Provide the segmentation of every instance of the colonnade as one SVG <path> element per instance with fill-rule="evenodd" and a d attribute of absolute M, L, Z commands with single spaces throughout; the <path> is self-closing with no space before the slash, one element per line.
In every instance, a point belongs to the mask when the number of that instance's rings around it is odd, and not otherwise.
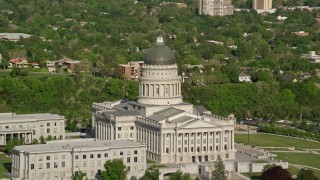
<path fill-rule="evenodd" d="M 140 127 L 137 127 L 137 141 L 142 142 L 147 144 L 147 151 L 160 155 L 163 154 L 188 154 L 190 153 L 195 154 L 199 153 L 200 154 L 206 153 L 217 152 L 234 151 L 234 134 L 233 130 L 216 131 L 200 132 L 191 132 L 187 133 L 181 132 L 166 133 L 156 132 L 152 130 Z"/>
<path fill-rule="evenodd" d="M 27 144 L 31 144 L 32 142 L 32 136 L 33 132 L 7 132 L 9 133 L 2 132 L 0 135 L 0 145 L 6 145 L 8 141 L 12 140 L 11 139 L 15 138 L 19 139 L 24 138 L 25 143 Z"/>
<path fill-rule="evenodd" d="M 114 124 L 110 123 L 101 123 L 103 122 L 96 121 L 95 131 L 95 135 L 96 139 L 101 140 L 115 140 L 115 131 L 114 127 L 115 128 Z"/>
<path fill-rule="evenodd" d="M 160 98 L 164 98 L 177 97 L 181 96 L 181 84 L 179 83 L 163 84 L 145 83 L 141 82 L 143 83 L 139 83 L 139 96 L 142 97 Z"/>

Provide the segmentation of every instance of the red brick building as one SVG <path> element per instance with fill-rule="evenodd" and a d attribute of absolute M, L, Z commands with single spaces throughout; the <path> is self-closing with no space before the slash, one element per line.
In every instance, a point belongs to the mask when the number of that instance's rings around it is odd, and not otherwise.
<path fill-rule="evenodd" d="M 142 74 L 142 67 L 144 63 L 144 61 L 130 61 L 132 62 L 128 62 L 128 64 L 119 64 L 118 67 L 123 76 L 128 78 L 129 79 L 134 80 L 139 78 Z"/>

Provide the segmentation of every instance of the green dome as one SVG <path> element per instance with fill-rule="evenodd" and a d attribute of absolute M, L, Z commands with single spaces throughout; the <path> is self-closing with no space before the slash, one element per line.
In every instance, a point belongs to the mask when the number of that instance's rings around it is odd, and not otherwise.
<path fill-rule="evenodd" d="M 169 48 L 170 47 L 166 46 L 164 42 L 162 37 L 158 37 L 157 42 L 155 46 L 147 50 L 144 63 L 147 65 L 172 65 L 176 63 L 176 61 L 175 57 L 173 53 Z"/>

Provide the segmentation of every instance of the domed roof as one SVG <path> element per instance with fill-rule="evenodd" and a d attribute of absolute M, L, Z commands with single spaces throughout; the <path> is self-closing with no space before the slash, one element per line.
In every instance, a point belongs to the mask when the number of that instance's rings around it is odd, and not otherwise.
<path fill-rule="evenodd" d="M 157 38 L 157 42 L 155 46 L 147 50 L 144 63 L 147 65 L 172 65 L 176 63 L 176 61 L 175 57 L 173 53 L 169 48 L 170 47 L 166 46 L 164 42 L 162 37 L 161 36 Z"/>

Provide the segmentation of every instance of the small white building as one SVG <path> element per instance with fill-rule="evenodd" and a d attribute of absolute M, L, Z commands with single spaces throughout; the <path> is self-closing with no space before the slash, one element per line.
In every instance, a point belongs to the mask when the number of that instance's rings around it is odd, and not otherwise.
<path fill-rule="evenodd" d="M 146 146 L 145 144 L 128 140 L 106 141 L 96 141 L 93 139 L 73 139 L 75 140 L 53 141 L 46 143 L 48 144 L 18 146 L 14 148 L 12 159 L 12 175 L 14 179 L 36 180 L 49 179 L 57 179 L 62 180 L 66 179 L 70 180 L 74 174 L 80 171 L 85 172 L 88 179 L 98 179 L 102 171 L 105 171 L 104 165 L 106 161 L 116 159 L 121 159 L 124 163 L 129 171 L 127 177 L 130 178 L 131 176 L 142 177 L 146 168 Z"/>
<path fill-rule="evenodd" d="M 308 54 L 304 54 L 303 53 L 302 58 L 306 58 L 307 59 L 311 61 L 309 62 L 316 63 L 320 63 L 320 56 L 315 53 L 317 52 L 313 51 L 309 51 L 309 53 Z"/>
<path fill-rule="evenodd" d="M 0 145 L 4 145 L 13 138 L 19 139 L 24 138 L 25 144 L 30 144 L 33 139 L 39 139 L 42 135 L 45 139 L 50 135 L 54 139 L 60 140 L 65 139 L 65 120 L 64 116 L 62 116 L 55 114 L 27 114 L 17 115 L 14 113 L 0 113 Z"/>
<path fill-rule="evenodd" d="M 242 82 L 251 82 L 251 76 L 243 74 L 240 74 L 239 77 L 239 81 Z"/>

